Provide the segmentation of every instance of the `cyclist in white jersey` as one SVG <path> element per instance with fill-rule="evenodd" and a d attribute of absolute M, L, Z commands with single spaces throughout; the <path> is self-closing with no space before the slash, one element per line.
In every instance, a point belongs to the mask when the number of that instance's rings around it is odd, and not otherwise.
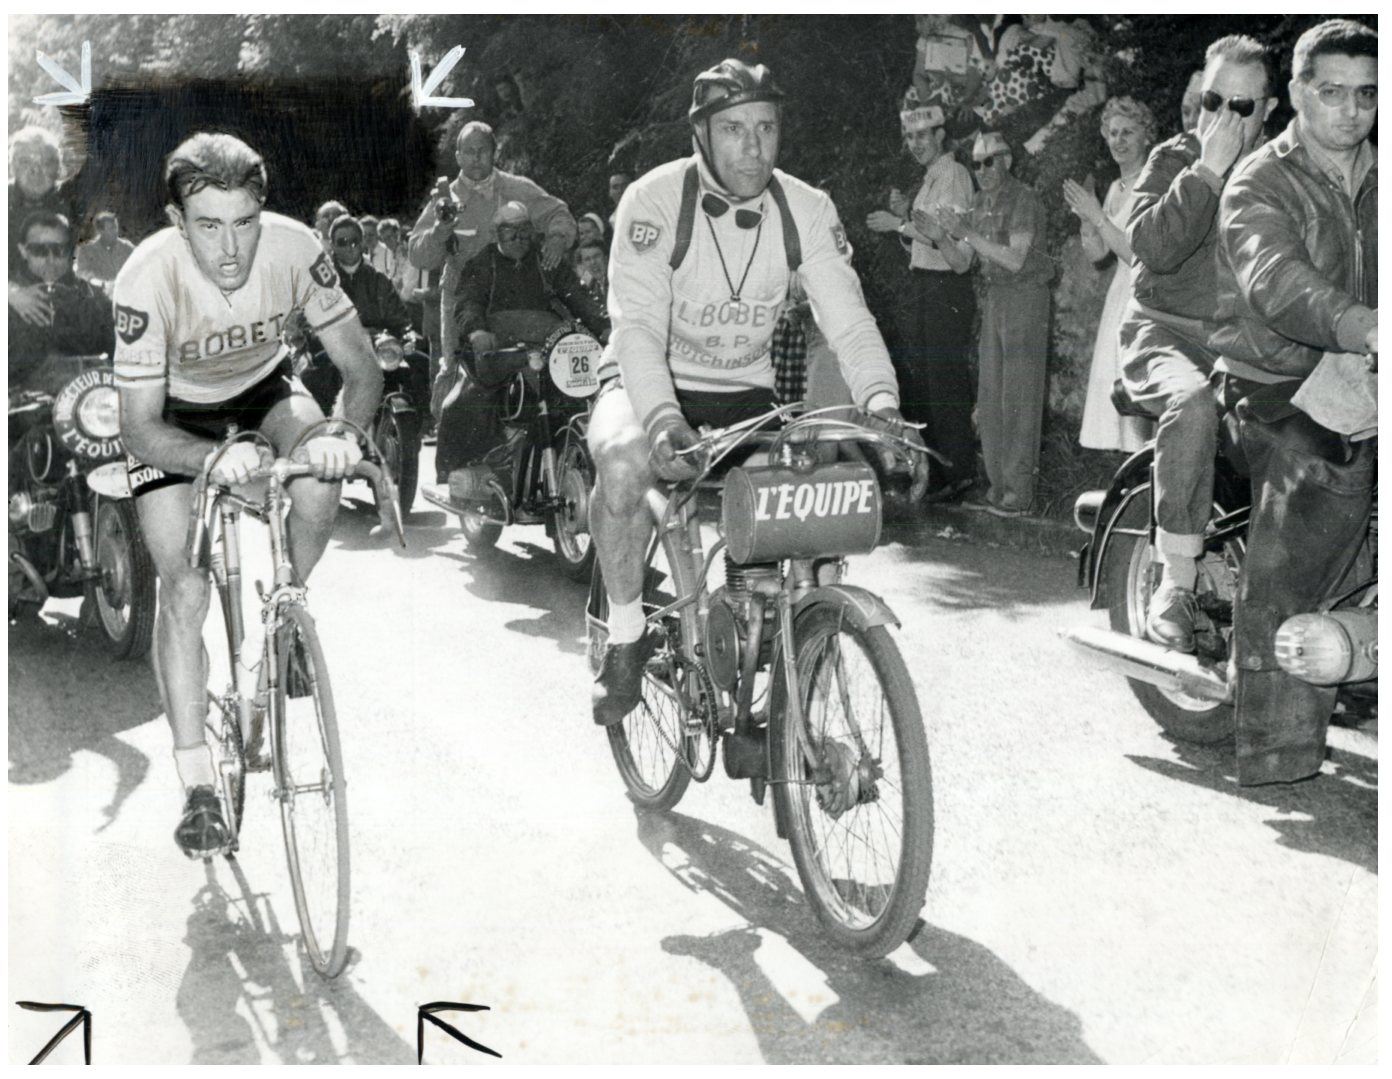
<path fill-rule="evenodd" d="M 692 479 L 695 467 L 675 452 L 696 442 L 695 425 L 722 426 L 766 410 L 774 403 L 770 342 L 796 269 L 820 327 L 836 355 L 854 401 L 902 430 L 896 377 L 877 325 L 866 307 L 844 230 L 828 195 L 774 168 L 779 145 L 783 95 L 764 66 L 727 60 L 696 77 L 690 114 L 695 155 L 656 168 L 625 189 L 616 212 L 608 300 L 612 328 L 588 438 L 598 468 L 589 521 L 609 600 L 608 640 L 591 700 L 596 724 L 618 724 L 640 699 L 642 668 L 656 647 L 656 635 L 645 631 L 641 602 L 642 564 L 652 527 L 642 500 L 655 480 Z M 926 456 L 915 454 L 915 496 L 927 483 Z"/>
<path fill-rule="evenodd" d="M 204 733 L 207 710 L 207 656 L 201 641 L 211 593 L 205 573 L 190 568 L 185 547 L 193 481 L 231 426 L 262 431 L 283 455 L 306 427 L 324 415 L 287 369 L 280 334 L 294 310 L 302 311 L 343 376 L 344 389 L 336 411 L 361 425 L 371 421 L 383 382 L 371 345 L 327 255 L 311 229 L 262 208 L 268 184 L 263 160 L 253 149 L 231 135 L 202 133 L 176 147 L 165 165 L 171 227 L 145 239 L 124 265 L 112 288 L 116 319 L 115 376 L 120 396 L 121 426 L 140 523 L 160 580 L 153 664 L 175 743 L 174 758 L 187 797 L 175 840 L 190 857 L 222 848 L 229 835 L 214 789 L 214 770 Z M 362 457 L 353 438 L 324 435 L 311 439 L 305 447 L 314 477 L 293 481 L 289 530 L 290 558 L 302 582 L 325 550 L 337 512 L 340 482 Z M 261 463 L 256 449 L 242 442 L 223 453 L 211 476 L 216 482 L 244 483 Z"/>

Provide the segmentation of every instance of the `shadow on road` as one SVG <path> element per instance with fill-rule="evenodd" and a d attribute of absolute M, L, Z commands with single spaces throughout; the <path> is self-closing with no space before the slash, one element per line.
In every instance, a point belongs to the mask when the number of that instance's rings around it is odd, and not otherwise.
<path fill-rule="evenodd" d="M 1076 563 L 1057 556 L 1003 547 L 992 547 L 943 539 L 917 540 L 910 544 L 905 537 L 890 534 L 889 539 L 904 541 L 902 560 L 904 565 L 931 564 L 939 569 L 932 576 L 904 573 L 895 594 L 886 597 L 892 603 L 920 603 L 931 608 L 966 611 L 990 609 L 1009 614 L 1016 608 L 1034 608 L 1084 600 L 1087 594 L 1076 586 Z"/>
<path fill-rule="evenodd" d="M 266 894 L 253 892 L 237 862 L 218 861 L 216 865 L 233 877 L 237 892 L 229 893 L 219 881 L 213 865 L 207 866 L 207 881 L 194 897 L 185 940 L 193 951 L 176 995 L 176 1008 L 193 1041 L 193 1064 L 261 1064 L 264 1045 L 273 1064 L 380 1063 L 411 1064 L 414 1051 L 360 996 L 346 973 L 329 982 L 316 974 L 298 947 L 290 960 L 287 947 L 298 939 L 284 931 Z"/>
<path fill-rule="evenodd" d="M 1280 844 L 1295 850 L 1339 858 L 1377 875 L 1378 760 L 1332 747 L 1327 757 L 1335 769 L 1296 783 L 1246 787 L 1237 786 L 1234 747 L 1203 747 L 1168 738 L 1174 745 L 1180 761 L 1128 754 L 1129 760 L 1154 773 L 1211 791 L 1227 794 L 1290 816 L 1266 821 Z"/>
<path fill-rule="evenodd" d="M 113 823 L 126 799 L 138 788 L 148 772 L 149 759 L 117 736 L 163 714 L 157 688 L 149 663 L 114 660 L 103 649 L 99 630 L 83 628 L 75 617 L 49 611 L 45 621 L 29 615 L 9 625 L 8 670 L 9 783 L 22 785 L 48 783 L 69 771 L 74 753 L 86 750 L 109 759 L 118 775 L 110 803 L 102 809 L 106 819 L 99 831 Z"/>
<path fill-rule="evenodd" d="M 911 973 L 893 959 L 867 960 L 839 951 L 826 940 L 795 881 L 794 871 L 761 847 L 725 829 L 682 814 L 637 812 L 638 835 L 648 850 L 688 888 L 716 896 L 752 926 L 706 936 L 673 936 L 661 942 L 665 952 L 696 958 L 726 976 L 739 995 L 766 1063 L 1101 1063 L 1082 1039 L 1080 1022 L 1074 1014 L 1042 997 L 989 950 L 966 938 L 922 923 L 909 945 L 922 972 Z M 823 1002 L 786 997 L 766 970 L 787 962 L 775 953 L 761 964 L 760 951 L 766 941 L 759 928 L 778 935 L 825 976 L 827 1004 L 809 1020 L 807 1008 Z"/>
<path fill-rule="evenodd" d="M 393 533 L 380 534 L 378 512 L 370 496 L 366 501 L 349 493 L 344 495 L 333 535 L 334 546 L 343 551 L 387 550 L 395 557 L 418 558 L 428 557 L 437 549 L 449 543 L 457 531 L 455 520 L 442 512 L 414 511 L 403 519 L 406 547 L 402 549 Z"/>

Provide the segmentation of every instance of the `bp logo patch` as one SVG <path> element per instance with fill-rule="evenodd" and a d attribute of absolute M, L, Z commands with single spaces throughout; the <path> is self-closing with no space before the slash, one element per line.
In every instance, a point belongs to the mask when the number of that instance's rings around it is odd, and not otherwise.
<path fill-rule="evenodd" d="M 653 249 L 660 237 L 661 229 L 657 226 L 649 222 L 640 220 L 632 223 L 630 227 L 629 238 L 633 246 L 641 255 Z"/>
<path fill-rule="evenodd" d="M 830 229 L 837 252 L 843 255 L 848 253 L 849 247 L 844 227 L 839 222 L 832 225 Z"/>
<path fill-rule="evenodd" d="M 122 305 L 117 305 L 115 323 L 117 331 L 122 341 L 128 345 L 132 345 L 142 337 L 149 323 L 149 317 L 147 313 Z"/>
<path fill-rule="evenodd" d="M 317 284 L 326 289 L 331 289 L 337 286 L 337 276 L 327 254 L 323 252 L 311 267 L 310 274 Z"/>

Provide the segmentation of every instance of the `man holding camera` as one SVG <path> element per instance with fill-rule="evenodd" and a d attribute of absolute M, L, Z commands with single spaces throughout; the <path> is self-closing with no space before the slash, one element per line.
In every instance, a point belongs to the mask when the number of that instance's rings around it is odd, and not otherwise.
<path fill-rule="evenodd" d="M 441 377 L 453 378 L 457 372 L 460 343 L 454 312 L 455 299 L 464 266 L 489 245 L 493 216 L 504 203 L 517 202 L 525 206 L 534 229 L 542 238 L 540 254 L 544 270 L 551 271 L 565 258 L 577 235 L 577 226 L 566 205 L 531 180 L 493 167 L 497 143 L 491 126 L 474 120 L 461 128 L 455 147 L 460 171 L 454 182 L 439 181 L 410 234 L 408 256 L 412 265 L 426 271 L 444 270 L 440 284 L 441 330 Z"/>

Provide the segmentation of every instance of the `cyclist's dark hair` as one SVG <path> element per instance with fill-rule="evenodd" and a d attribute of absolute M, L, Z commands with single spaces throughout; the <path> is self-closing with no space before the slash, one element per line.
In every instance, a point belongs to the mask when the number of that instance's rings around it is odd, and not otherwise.
<path fill-rule="evenodd" d="M 28 244 L 30 230 L 39 227 L 63 229 L 67 237 L 67 242 L 71 243 L 72 237 L 72 230 L 68 220 L 65 216 L 50 210 L 39 210 L 29 214 L 23 221 L 19 231 L 19 244 Z"/>
<path fill-rule="evenodd" d="M 1377 59 L 1377 33 L 1368 26 L 1349 19 L 1331 19 L 1318 24 L 1301 35 L 1295 46 L 1292 63 L 1292 76 L 1307 83 L 1314 75 L 1315 62 L 1320 56 L 1337 55 Z"/>
<path fill-rule="evenodd" d="M 214 186 L 227 191 L 244 188 L 250 191 L 259 203 L 264 203 L 268 185 L 267 174 L 263 158 L 246 143 L 230 134 L 205 132 L 193 136 L 182 143 L 170 154 L 166 164 L 165 178 L 169 202 L 183 210 L 186 198 L 209 186 Z"/>
<path fill-rule="evenodd" d="M 1205 69 L 1221 58 L 1235 64 L 1260 66 L 1264 73 L 1265 85 L 1265 96 L 1271 96 L 1276 92 L 1277 76 L 1275 60 L 1269 48 L 1253 37 L 1243 34 L 1233 34 L 1218 39 L 1209 46 L 1205 54 Z"/>

